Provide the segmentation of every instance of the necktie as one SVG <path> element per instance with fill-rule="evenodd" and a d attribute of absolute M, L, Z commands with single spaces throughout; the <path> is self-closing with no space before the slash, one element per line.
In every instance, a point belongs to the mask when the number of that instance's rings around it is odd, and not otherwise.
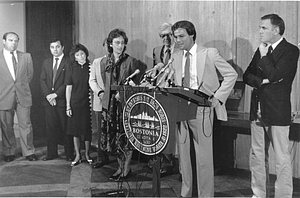
<path fill-rule="evenodd" d="M 13 52 L 9 52 L 12 54 L 12 61 L 15 74 L 16 76 L 17 68 L 17 62 Z"/>
<path fill-rule="evenodd" d="M 53 69 L 53 87 L 54 85 L 54 84 L 57 72 L 58 66 L 58 62 L 59 58 L 55 58 L 55 65 Z"/>
<path fill-rule="evenodd" d="M 184 73 L 183 84 L 184 87 L 190 87 L 190 52 L 187 51 L 185 55 L 186 57 L 185 69 Z"/>
<path fill-rule="evenodd" d="M 168 62 L 170 58 L 171 54 L 171 50 L 169 48 L 165 51 L 164 58 L 164 64 L 166 65 Z"/>
<path fill-rule="evenodd" d="M 268 49 L 267 56 L 268 56 L 272 53 L 273 49 L 271 45 Z"/>

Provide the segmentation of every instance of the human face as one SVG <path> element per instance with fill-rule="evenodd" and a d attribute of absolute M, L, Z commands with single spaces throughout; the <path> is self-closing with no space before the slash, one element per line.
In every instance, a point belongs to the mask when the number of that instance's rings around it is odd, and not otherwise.
<path fill-rule="evenodd" d="M 189 51 L 191 49 L 194 44 L 193 35 L 188 35 L 187 31 L 185 31 L 187 30 L 183 28 L 179 28 L 174 31 L 174 37 L 175 41 L 178 45 L 178 46 L 181 50 L 185 50 Z"/>
<path fill-rule="evenodd" d="M 17 35 L 13 34 L 9 34 L 6 36 L 6 40 L 3 39 L 4 48 L 9 51 L 11 52 L 16 50 L 18 46 L 19 39 L 18 39 Z"/>
<path fill-rule="evenodd" d="M 266 19 L 261 21 L 260 30 L 259 30 L 261 42 L 264 43 L 268 44 L 272 44 L 276 42 L 279 29 L 280 28 L 273 25 L 272 26 L 270 19 Z"/>
<path fill-rule="evenodd" d="M 118 55 L 122 54 L 123 51 L 125 46 L 125 42 L 123 37 L 121 36 L 116 38 L 115 37 L 112 41 L 112 44 L 110 45 L 113 49 L 113 53 Z"/>
<path fill-rule="evenodd" d="M 64 48 L 61 44 L 60 41 L 55 41 L 57 42 L 50 43 L 50 50 L 52 54 L 54 57 L 58 57 L 62 55 L 63 53 Z"/>
<path fill-rule="evenodd" d="M 86 61 L 86 53 L 85 55 L 84 51 L 80 50 L 74 54 L 75 58 L 75 62 L 76 61 L 81 64 L 84 64 Z"/>
<path fill-rule="evenodd" d="M 161 38 L 163 42 L 163 46 L 164 45 L 168 47 L 170 47 L 173 39 L 171 32 L 162 32 L 160 35 Z"/>

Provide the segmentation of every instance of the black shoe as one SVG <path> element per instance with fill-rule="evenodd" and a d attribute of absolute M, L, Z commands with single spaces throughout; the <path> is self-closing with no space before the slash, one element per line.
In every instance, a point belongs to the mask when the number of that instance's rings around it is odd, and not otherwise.
<path fill-rule="evenodd" d="M 81 159 L 77 160 L 79 161 L 74 161 L 71 163 L 71 167 L 79 165 L 81 163 Z"/>
<path fill-rule="evenodd" d="M 122 175 L 115 180 L 116 181 L 125 180 L 129 178 L 129 176 L 131 173 L 132 172 L 131 169 L 130 169 L 127 174 L 128 175 L 122 176 Z"/>
<path fill-rule="evenodd" d="M 43 158 L 43 162 L 44 161 L 52 160 L 59 157 L 57 156 L 47 156 Z"/>
<path fill-rule="evenodd" d="M 26 156 L 26 159 L 30 161 L 37 161 L 37 158 L 35 154 L 31 154 L 33 155 Z"/>
<path fill-rule="evenodd" d="M 4 156 L 4 161 L 6 162 L 10 162 L 14 160 L 15 156 L 13 155 L 7 155 L 9 156 Z"/>
<path fill-rule="evenodd" d="M 94 167 L 92 168 L 97 169 L 103 167 L 105 165 L 109 164 L 109 161 L 100 161 L 102 162 L 98 162 L 92 166 Z"/>
<path fill-rule="evenodd" d="M 160 176 L 161 178 L 164 177 L 171 175 L 172 175 L 172 167 L 164 167 L 160 169 Z"/>
<path fill-rule="evenodd" d="M 119 174 L 110 176 L 109 179 L 112 180 L 116 180 L 114 181 L 119 180 L 121 173 Z"/>

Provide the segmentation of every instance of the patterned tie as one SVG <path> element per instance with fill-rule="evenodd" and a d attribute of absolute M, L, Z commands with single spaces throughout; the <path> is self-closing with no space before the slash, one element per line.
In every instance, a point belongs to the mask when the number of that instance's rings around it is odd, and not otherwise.
<path fill-rule="evenodd" d="M 185 69 L 184 73 L 183 84 L 184 87 L 190 87 L 190 55 L 191 55 L 189 51 L 187 51 L 185 55 L 186 57 Z"/>
<path fill-rule="evenodd" d="M 13 52 L 9 52 L 12 54 L 12 61 L 15 74 L 16 76 L 17 68 L 17 62 Z"/>
<path fill-rule="evenodd" d="M 168 62 L 171 56 L 171 51 L 168 47 L 166 51 L 165 50 L 164 59 L 164 64 L 166 65 Z"/>
<path fill-rule="evenodd" d="M 56 76 L 58 67 L 58 62 L 59 58 L 55 58 L 55 65 L 53 69 L 53 87 L 54 85 Z"/>

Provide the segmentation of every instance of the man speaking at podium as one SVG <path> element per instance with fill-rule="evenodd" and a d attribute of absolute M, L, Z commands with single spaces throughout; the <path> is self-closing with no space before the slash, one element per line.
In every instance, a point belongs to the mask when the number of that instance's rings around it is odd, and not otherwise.
<path fill-rule="evenodd" d="M 192 176 L 193 176 L 191 163 L 190 150 L 191 145 L 193 142 L 196 158 L 196 162 L 197 180 L 198 197 L 214 197 L 214 184 L 213 163 L 212 136 L 214 109 L 218 120 L 227 121 L 227 113 L 225 107 L 225 103 L 234 85 L 237 78 L 237 74 L 230 64 L 223 59 L 215 48 L 205 48 L 195 43 L 196 37 L 196 31 L 194 25 L 188 21 L 177 21 L 172 27 L 172 32 L 176 43 L 181 51 L 173 53 L 172 57 L 174 58 L 172 66 L 174 70 L 174 81 L 175 85 L 184 87 L 200 91 L 208 95 L 208 99 L 211 103 L 211 107 L 198 106 L 196 119 L 180 122 L 180 126 L 178 131 L 179 145 L 179 151 L 181 168 L 182 180 L 181 197 L 192 197 Z M 221 85 L 217 73 L 221 74 L 223 80 Z"/>

